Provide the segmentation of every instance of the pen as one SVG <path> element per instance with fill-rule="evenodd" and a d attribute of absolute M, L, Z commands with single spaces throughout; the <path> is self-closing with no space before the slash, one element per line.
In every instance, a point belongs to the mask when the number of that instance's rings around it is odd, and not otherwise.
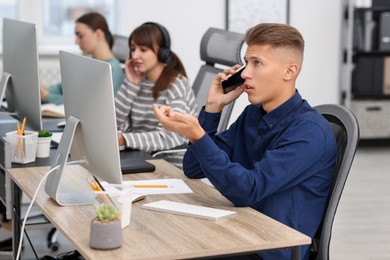
<path fill-rule="evenodd" d="M 134 188 L 171 188 L 171 186 L 164 184 L 136 184 L 131 186 Z"/>
<path fill-rule="evenodd" d="M 104 187 L 103 187 L 95 175 L 93 175 L 93 178 L 97 184 L 101 191 L 105 191 Z"/>

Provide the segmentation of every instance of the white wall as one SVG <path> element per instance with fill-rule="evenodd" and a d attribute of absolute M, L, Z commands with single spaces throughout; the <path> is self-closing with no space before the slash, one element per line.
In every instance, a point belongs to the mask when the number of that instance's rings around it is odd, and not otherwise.
<path fill-rule="evenodd" d="M 340 67 L 342 58 L 341 47 L 342 1 L 338 0 L 330 0 L 326 1 L 316 0 L 290 0 L 290 24 L 296 27 L 302 34 L 305 40 L 305 55 L 303 69 L 298 79 L 297 88 L 305 99 L 307 99 L 312 106 L 326 103 L 340 103 Z"/>
<path fill-rule="evenodd" d="M 151 21 L 160 23 L 166 27 L 170 33 L 171 39 L 171 48 L 181 59 L 186 69 L 190 82 L 193 82 L 202 63 L 200 59 L 200 42 L 203 35 L 209 27 L 213 27 L 225 29 L 225 0 L 198 0 L 194 1 L 172 0 L 128 0 L 123 2 L 125 3 L 125 17 L 119 33 L 126 35 L 130 34 L 132 30 L 144 22 Z"/>

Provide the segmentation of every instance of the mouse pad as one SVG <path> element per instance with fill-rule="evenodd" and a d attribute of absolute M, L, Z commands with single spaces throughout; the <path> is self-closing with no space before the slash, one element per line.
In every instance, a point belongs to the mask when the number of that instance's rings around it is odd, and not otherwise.
<path fill-rule="evenodd" d="M 126 150 L 120 152 L 121 170 L 123 174 L 137 173 L 146 172 L 154 172 L 156 167 L 152 164 L 146 161 L 147 160 L 152 159 L 152 156 L 148 153 L 143 151 L 135 150 L 130 150 L 126 149 Z"/>
<path fill-rule="evenodd" d="M 144 160 L 136 159 L 132 159 L 128 158 L 124 159 L 121 158 L 121 168 L 122 174 L 128 174 L 146 172 L 154 172 L 155 170 L 155 165 L 152 164 Z"/>

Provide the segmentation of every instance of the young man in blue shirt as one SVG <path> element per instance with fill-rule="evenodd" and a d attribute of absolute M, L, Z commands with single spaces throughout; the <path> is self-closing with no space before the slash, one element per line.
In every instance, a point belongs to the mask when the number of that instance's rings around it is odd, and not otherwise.
<path fill-rule="evenodd" d="M 246 81 L 238 88 L 224 95 L 221 83 L 230 74 L 234 74 L 239 65 L 226 70 L 215 77 L 209 91 L 207 101 L 198 118 L 185 114 L 176 113 L 166 106 L 159 107 L 153 105 L 156 116 L 166 129 L 177 132 L 188 137 L 190 141 L 183 163 L 184 174 L 191 178 L 200 178 L 207 177 L 222 194 L 237 206 L 249 206 L 309 236 L 313 237 L 320 224 L 325 208 L 332 173 L 337 155 L 337 146 L 333 132 L 327 120 L 310 106 L 306 100 L 302 99 L 295 86 L 296 80 L 302 66 L 304 47 L 304 41 L 300 33 L 294 27 L 283 24 L 259 24 L 249 29 L 246 34 L 247 49 L 245 55 L 246 67 L 240 76 Z M 250 103 L 227 131 L 216 134 L 218 124 L 223 107 L 239 97 L 245 92 Z M 291 250 L 280 250 L 244 256 L 248 259 L 291 259 Z M 309 245 L 301 248 L 301 257 L 306 260 L 309 255 Z M 246 259 L 239 255 L 239 259 Z"/>

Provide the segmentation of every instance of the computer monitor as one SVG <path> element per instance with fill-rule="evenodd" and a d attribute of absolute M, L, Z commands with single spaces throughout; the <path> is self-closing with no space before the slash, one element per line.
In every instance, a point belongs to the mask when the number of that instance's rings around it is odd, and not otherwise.
<path fill-rule="evenodd" d="M 64 131 L 51 167 L 52 169 L 59 164 L 59 168 L 49 175 L 45 185 L 45 191 L 59 204 L 64 206 L 71 205 L 89 204 L 94 202 L 94 197 L 91 190 L 82 192 L 63 192 L 63 186 L 60 190 L 63 169 L 67 162 L 69 152 L 72 161 L 85 160 L 81 165 L 94 175 L 110 183 L 121 184 L 122 178 L 118 140 L 111 68 L 109 63 L 83 56 L 60 51 L 60 66 L 63 89 L 66 123 Z"/>
<path fill-rule="evenodd" d="M 35 24 L 4 18 L 3 19 L 3 74 L 0 89 L 0 101 L 2 101 L 5 92 L 7 103 L 8 112 L 16 112 L 20 121 L 26 116 L 26 125 L 31 129 L 37 131 L 42 129 L 41 104 L 40 97 L 39 70 L 39 63 L 37 45 L 37 28 Z"/>

